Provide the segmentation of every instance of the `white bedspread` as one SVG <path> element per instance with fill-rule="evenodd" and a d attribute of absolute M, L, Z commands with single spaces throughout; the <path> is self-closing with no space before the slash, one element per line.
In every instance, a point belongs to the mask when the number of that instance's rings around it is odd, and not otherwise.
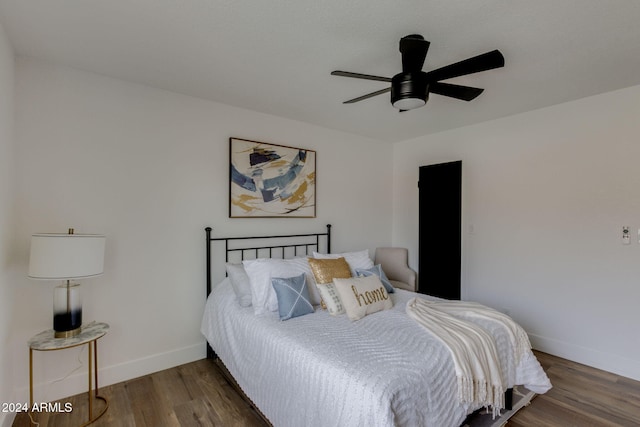
<path fill-rule="evenodd" d="M 332 317 L 325 311 L 318 310 L 312 314 L 281 322 L 275 312 L 256 318 L 251 307 L 243 308 L 237 303 L 229 282 L 226 278 L 210 295 L 203 318 L 201 331 L 243 390 L 276 427 L 323 426 L 418 426 L 457 427 L 473 409 L 458 402 L 454 365 L 448 350 L 439 340 L 428 333 L 405 313 L 405 304 L 417 294 L 398 289 L 392 296 L 394 307 L 351 323 L 347 316 Z M 509 387 L 521 383 L 534 392 L 544 393 L 551 387 L 548 378 L 530 350 L 516 368 L 507 332 L 500 326 L 484 320 L 474 320 L 495 336 L 505 383 Z"/>

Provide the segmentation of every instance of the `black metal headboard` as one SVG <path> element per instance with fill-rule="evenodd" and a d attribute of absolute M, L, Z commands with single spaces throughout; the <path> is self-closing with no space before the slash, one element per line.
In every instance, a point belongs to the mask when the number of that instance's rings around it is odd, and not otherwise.
<path fill-rule="evenodd" d="M 205 227 L 206 237 L 206 293 L 207 297 L 211 293 L 212 279 L 212 246 L 213 242 L 220 241 L 224 241 L 225 262 L 229 262 L 230 258 L 230 254 L 238 254 L 240 260 L 245 260 L 245 254 L 254 258 L 263 257 L 270 258 L 274 257 L 274 251 L 282 258 L 286 258 L 287 250 L 293 251 L 293 256 L 308 255 L 313 250 L 321 252 L 321 238 L 325 237 L 326 247 L 325 245 L 326 253 L 331 253 L 331 224 L 326 224 L 326 232 L 322 233 L 297 234 L 283 235 L 243 237 L 211 237 L 212 227 Z M 269 242 L 278 242 L 272 244 Z"/>
<path fill-rule="evenodd" d="M 206 227 L 206 292 L 207 298 L 211 292 L 212 284 L 212 246 L 214 242 L 224 242 L 225 263 L 230 261 L 230 255 L 234 253 L 240 261 L 247 257 L 256 258 L 262 257 L 271 258 L 277 257 L 286 258 L 290 255 L 294 256 L 309 255 L 312 250 L 319 252 L 325 249 L 327 253 L 331 253 L 331 224 L 326 224 L 326 232 L 320 233 L 280 235 L 247 237 L 211 237 L 212 227 Z M 217 359 L 217 355 L 207 342 L 207 358 Z M 321 247 L 321 237 L 325 237 L 326 246 Z"/>

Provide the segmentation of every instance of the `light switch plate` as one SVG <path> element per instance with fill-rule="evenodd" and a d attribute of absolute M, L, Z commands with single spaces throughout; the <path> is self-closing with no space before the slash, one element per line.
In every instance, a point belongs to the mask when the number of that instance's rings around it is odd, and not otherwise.
<path fill-rule="evenodd" d="M 630 231 L 628 226 L 623 226 L 622 229 L 622 244 L 625 245 L 629 245 L 630 243 Z"/>

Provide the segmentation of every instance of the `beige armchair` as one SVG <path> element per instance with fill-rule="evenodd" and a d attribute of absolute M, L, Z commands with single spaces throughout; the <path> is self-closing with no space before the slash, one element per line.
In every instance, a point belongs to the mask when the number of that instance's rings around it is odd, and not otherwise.
<path fill-rule="evenodd" d="M 416 277 L 417 273 L 408 266 L 408 251 L 406 248 L 390 247 L 378 247 L 375 252 L 375 265 L 380 264 L 383 270 L 394 287 L 416 292 L 417 290 Z"/>

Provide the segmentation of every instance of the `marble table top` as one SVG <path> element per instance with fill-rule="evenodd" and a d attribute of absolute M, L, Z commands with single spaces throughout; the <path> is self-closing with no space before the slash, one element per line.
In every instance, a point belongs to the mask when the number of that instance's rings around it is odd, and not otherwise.
<path fill-rule="evenodd" d="M 54 350 L 72 347 L 87 343 L 95 340 L 105 335 L 109 329 L 109 325 L 105 323 L 93 322 L 81 326 L 81 333 L 75 336 L 66 338 L 55 338 L 53 329 L 46 330 L 32 337 L 28 342 L 29 347 L 33 350 L 37 350 L 41 351 L 48 350 Z"/>

